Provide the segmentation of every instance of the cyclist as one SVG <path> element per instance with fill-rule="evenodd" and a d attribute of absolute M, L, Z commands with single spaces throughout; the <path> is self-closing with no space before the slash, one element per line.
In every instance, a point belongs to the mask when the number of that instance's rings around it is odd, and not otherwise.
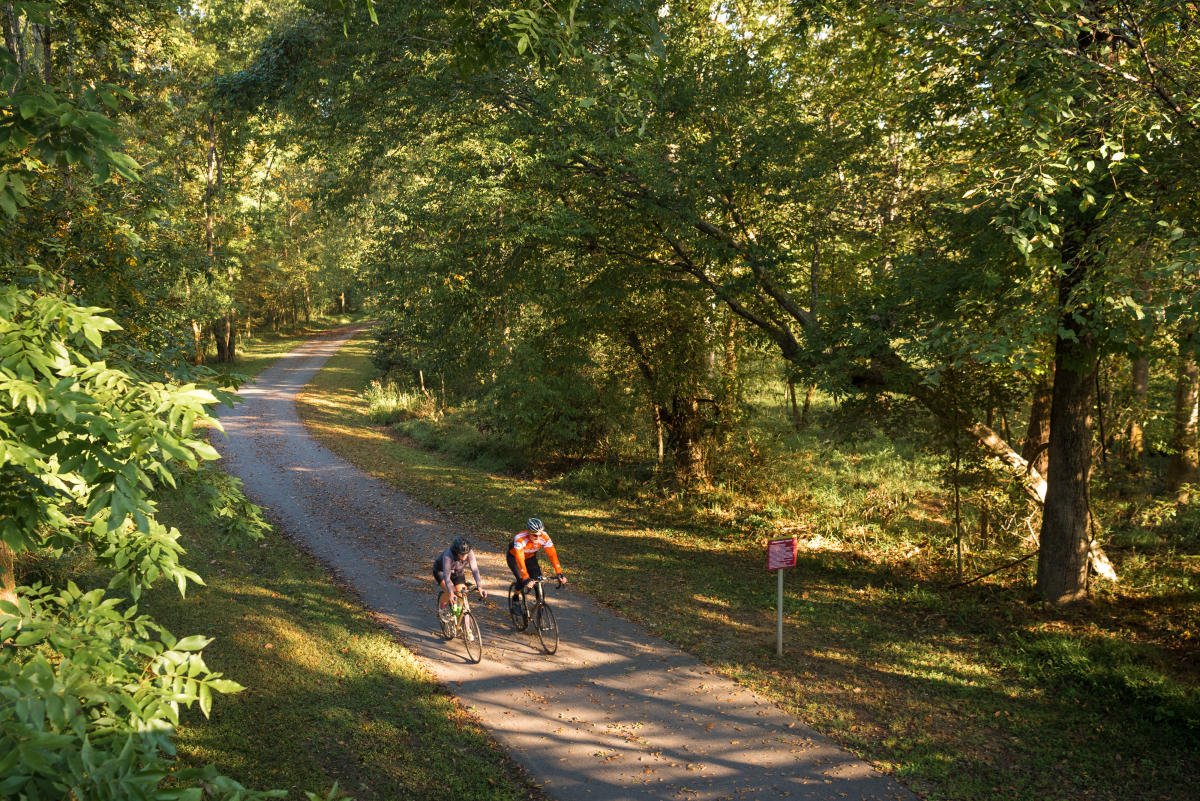
<path fill-rule="evenodd" d="M 483 587 L 475 556 L 469 542 L 462 537 L 457 537 L 448 548 L 437 557 L 433 564 L 433 578 L 444 589 L 439 598 L 439 611 L 442 611 L 457 601 L 457 594 L 466 592 L 465 571 L 468 567 L 472 573 L 481 598 L 486 600 L 487 594 Z"/>
<path fill-rule="evenodd" d="M 542 570 L 537 559 L 537 552 L 543 549 L 553 565 L 560 586 L 567 583 L 554 546 L 541 521 L 537 518 L 530 518 L 526 524 L 526 529 L 515 535 L 509 546 L 507 557 L 507 563 L 522 591 L 533 578 L 542 578 Z"/>

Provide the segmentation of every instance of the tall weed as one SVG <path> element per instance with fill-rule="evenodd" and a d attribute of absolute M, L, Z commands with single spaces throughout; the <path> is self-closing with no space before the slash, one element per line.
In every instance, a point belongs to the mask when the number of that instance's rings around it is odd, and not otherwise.
<path fill-rule="evenodd" d="M 414 418 L 433 420 L 441 419 L 442 414 L 436 399 L 430 393 L 403 389 L 394 382 L 374 380 L 370 383 L 363 394 L 368 402 L 368 416 L 373 423 L 386 425 Z"/>

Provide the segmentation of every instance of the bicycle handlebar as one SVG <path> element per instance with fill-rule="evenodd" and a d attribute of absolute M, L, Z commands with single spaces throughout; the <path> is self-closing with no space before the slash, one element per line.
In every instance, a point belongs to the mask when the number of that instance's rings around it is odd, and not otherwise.
<path fill-rule="evenodd" d="M 562 579 L 556 578 L 547 578 L 543 576 L 532 577 L 525 582 L 526 587 L 536 584 L 541 584 L 553 582 L 560 588 L 564 585 Z"/>

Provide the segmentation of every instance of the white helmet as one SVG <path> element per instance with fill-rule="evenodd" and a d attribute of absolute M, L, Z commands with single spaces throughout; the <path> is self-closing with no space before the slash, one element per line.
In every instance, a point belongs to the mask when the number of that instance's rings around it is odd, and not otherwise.
<path fill-rule="evenodd" d="M 535 517 L 531 517 L 526 524 L 527 530 L 534 534 L 541 533 L 545 528 L 541 520 Z"/>

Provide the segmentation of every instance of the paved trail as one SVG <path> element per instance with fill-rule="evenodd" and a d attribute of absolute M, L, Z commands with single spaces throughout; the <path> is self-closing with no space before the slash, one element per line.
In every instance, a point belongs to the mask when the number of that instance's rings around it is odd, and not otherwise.
<path fill-rule="evenodd" d="M 251 497 L 268 508 L 282 529 L 335 570 L 403 639 L 438 679 L 449 686 L 557 801 L 774 799 L 914 801 L 916 796 L 785 714 L 767 700 L 718 675 L 678 649 L 594 603 L 573 588 L 548 593 L 558 615 L 563 642 L 555 656 L 544 655 L 531 635 L 513 633 L 501 601 L 510 579 L 500 547 L 476 544 L 486 588 L 494 595 L 480 617 L 486 649 L 481 665 L 467 663 L 460 641 L 445 643 L 435 631 L 432 580 L 427 574 L 434 556 L 460 531 L 443 516 L 335 456 L 309 437 L 294 410 L 294 396 L 359 328 L 349 327 L 306 342 L 259 376 L 257 385 L 242 390 L 246 402 L 220 415 L 228 437 L 214 436 L 227 468 L 243 480 Z"/>

